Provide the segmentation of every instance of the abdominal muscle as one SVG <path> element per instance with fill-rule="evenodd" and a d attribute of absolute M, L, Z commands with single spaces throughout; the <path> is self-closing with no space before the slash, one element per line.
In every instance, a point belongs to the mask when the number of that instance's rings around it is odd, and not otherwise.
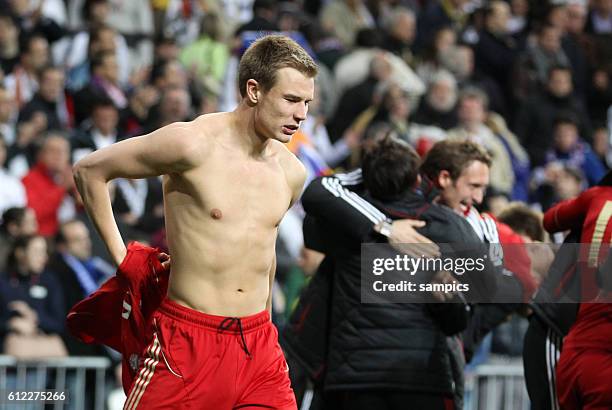
<path fill-rule="evenodd" d="M 232 282 L 232 285 L 220 286 L 219 281 L 212 280 L 205 274 L 195 274 L 184 272 L 176 272 L 171 272 L 168 294 L 168 298 L 179 304 L 204 313 L 212 315 L 231 317 L 243 317 L 252 315 L 265 310 L 269 291 L 268 280 L 261 275 L 249 274 L 243 274 L 239 280 L 231 280 L 222 282 Z M 249 276 L 256 280 L 248 280 Z M 259 281 L 255 276 L 260 276 Z"/>
<path fill-rule="evenodd" d="M 180 235 L 173 235 L 172 223 L 167 218 L 168 242 L 172 259 L 168 293 L 169 299 L 187 307 L 212 315 L 238 317 L 243 317 L 258 313 L 265 309 L 269 293 L 269 273 L 275 253 L 274 248 L 276 229 L 258 229 L 259 233 L 253 232 L 247 233 L 243 230 L 230 230 L 211 224 L 204 223 L 201 229 L 182 228 Z"/>

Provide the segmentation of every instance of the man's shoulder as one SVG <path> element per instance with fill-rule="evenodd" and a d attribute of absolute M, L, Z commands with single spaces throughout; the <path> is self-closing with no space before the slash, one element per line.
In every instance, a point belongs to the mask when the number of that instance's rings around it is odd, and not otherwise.
<path fill-rule="evenodd" d="M 284 171 L 287 181 L 292 188 L 297 185 L 301 187 L 303 186 L 306 176 L 306 169 L 300 160 L 289 150 L 285 144 L 275 140 L 270 140 L 270 145 L 273 152 L 277 155 L 279 163 Z"/>
<path fill-rule="evenodd" d="M 425 218 L 430 218 L 438 221 L 441 223 L 450 225 L 456 223 L 456 221 L 462 218 L 455 213 L 450 209 L 444 206 L 434 203 L 428 202 L 424 200 L 424 203 L 422 207 L 423 211 L 422 216 Z"/>
<path fill-rule="evenodd" d="M 291 168 L 294 167 L 303 168 L 301 161 L 297 157 L 297 156 L 290 151 L 286 145 L 279 141 L 271 139 L 269 143 L 273 153 L 278 156 L 280 162 L 283 167 L 287 167 Z"/>
<path fill-rule="evenodd" d="M 197 149 L 198 152 L 202 153 L 202 149 L 206 147 L 213 139 L 227 131 L 229 120 L 228 113 L 215 113 L 202 115 L 190 121 L 180 122 L 175 122 L 161 128 L 157 131 L 166 134 L 169 138 L 168 143 L 173 144 L 186 145 L 188 149 Z"/>
<path fill-rule="evenodd" d="M 612 197 L 612 186 L 595 186 L 590 188 L 589 188 L 580 194 L 579 197 L 582 200 L 590 202 L 594 199 L 600 199 L 604 201 L 609 201 Z"/>
<path fill-rule="evenodd" d="M 445 206 L 437 204 L 431 204 L 424 216 L 431 218 L 434 221 L 428 221 L 428 224 L 436 224 L 443 230 L 443 234 L 447 242 L 461 241 L 463 238 L 467 241 L 473 238 L 472 229 L 467 221 L 461 216 L 451 209 Z M 465 235 L 469 235 L 466 238 Z"/>
<path fill-rule="evenodd" d="M 231 120 L 231 113 L 225 112 L 219 112 L 215 113 L 203 114 L 188 122 L 182 123 L 194 128 L 195 130 L 212 134 L 213 133 L 220 130 L 226 130 Z"/>

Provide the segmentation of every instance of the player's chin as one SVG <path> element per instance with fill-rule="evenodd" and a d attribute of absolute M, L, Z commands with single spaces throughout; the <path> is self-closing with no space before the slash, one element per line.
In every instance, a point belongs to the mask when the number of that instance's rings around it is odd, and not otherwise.
<path fill-rule="evenodd" d="M 282 133 L 277 133 L 274 138 L 280 142 L 284 143 L 288 143 L 291 139 L 292 135 L 290 135 L 280 132 Z"/>

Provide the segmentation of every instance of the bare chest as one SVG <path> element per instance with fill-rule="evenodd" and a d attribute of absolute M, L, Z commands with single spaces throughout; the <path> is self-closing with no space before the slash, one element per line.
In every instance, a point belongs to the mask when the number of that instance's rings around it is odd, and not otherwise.
<path fill-rule="evenodd" d="M 227 158 L 217 158 L 185 175 L 183 183 L 188 191 L 194 204 L 201 210 L 204 217 L 223 223 L 229 223 L 236 225 L 259 227 L 274 227 L 279 223 L 289 206 L 291 199 L 291 191 L 286 181 L 284 171 L 278 163 L 271 161 L 238 161 Z"/>

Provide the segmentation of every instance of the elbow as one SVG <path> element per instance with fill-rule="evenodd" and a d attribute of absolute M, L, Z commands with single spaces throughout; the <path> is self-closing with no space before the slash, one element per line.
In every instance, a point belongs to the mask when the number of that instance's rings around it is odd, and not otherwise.
<path fill-rule="evenodd" d="M 79 161 L 73 165 L 72 171 L 73 177 L 77 185 L 78 188 L 85 178 L 85 174 L 87 173 L 87 165 L 83 162 L 85 161 L 81 160 Z"/>
<path fill-rule="evenodd" d="M 75 181 L 77 187 L 81 192 L 81 188 L 87 185 L 93 181 L 98 179 L 99 174 L 94 166 L 93 162 L 87 157 L 80 160 L 74 164 L 72 169 L 73 177 Z"/>

